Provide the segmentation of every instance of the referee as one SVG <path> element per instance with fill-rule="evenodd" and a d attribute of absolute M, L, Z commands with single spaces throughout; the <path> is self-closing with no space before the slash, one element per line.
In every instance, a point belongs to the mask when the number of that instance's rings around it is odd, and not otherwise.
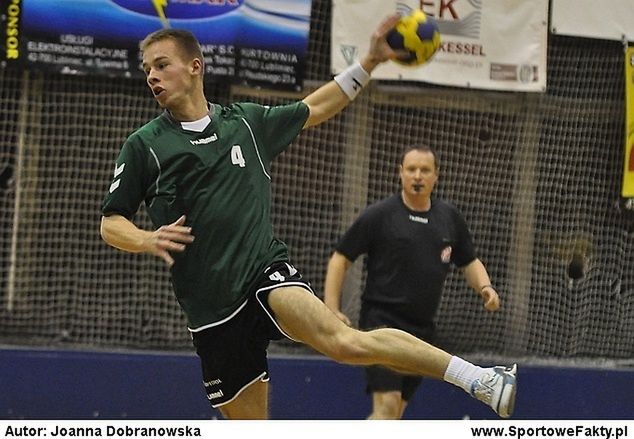
<path fill-rule="evenodd" d="M 409 147 L 402 156 L 400 168 L 401 190 L 396 194 L 368 207 L 343 236 L 329 262 L 325 284 L 325 303 L 341 320 L 350 325 L 350 320 L 340 309 L 342 286 L 348 269 L 356 258 L 367 253 L 367 278 L 360 312 L 359 327 L 365 330 L 384 327 L 401 329 L 429 342 L 433 341 L 434 319 L 440 300 L 445 279 L 452 264 L 460 268 L 472 289 L 481 296 L 487 310 L 496 311 L 500 305 L 498 294 L 492 286 L 489 276 L 483 264 L 476 256 L 468 227 L 460 211 L 453 205 L 431 196 L 439 175 L 438 157 L 429 146 Z M 379 366 L 366 367 L 367 384 L 366 391 L 372 394 L 372 412 L 369 419 L 400 419 L 411 397 L 421 383 L 421 377 L 400 374 Z"/>

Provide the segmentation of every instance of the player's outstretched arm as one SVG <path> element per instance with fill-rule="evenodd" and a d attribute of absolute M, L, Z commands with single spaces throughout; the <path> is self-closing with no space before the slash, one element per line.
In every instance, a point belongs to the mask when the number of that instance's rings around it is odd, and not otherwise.
<path fill-rule="evenodd" d="M 310 114 L 303 128 L 305 128 L 319 124 L 331 118 L 345 108 L 361 89 L 369 80 L 371 72 L 380 64 L 390 59 L 394 59 L 397 55 L 388 45 L 385 38 L 388 33 L 396 24 L 401 17 L 397 13 L 384 19 L 372 35 L 368 53 L 362 58 L 358 64 L 354 64 L 336 77 L 336 79 L 327 83 L 302 100 L 309 108 Z"/>
<path fill-rule="evenodd" d="M 126 218 L 120 215 L 102 216 L 101 229 L 101 235 L 103 240 L 110 245 L 121 250 L 133 253 L 148 253 L 162 258 L 169 267 L 175 262 L 169 252 L 175 251 L 180 252 L 184 251 L 186 244 L 193 242 L 194 238 L 190 227 L 184 226 L 186 217 L 182 216 L 175 222 L 161 227 L 153 232 L 140 229 Z"/>

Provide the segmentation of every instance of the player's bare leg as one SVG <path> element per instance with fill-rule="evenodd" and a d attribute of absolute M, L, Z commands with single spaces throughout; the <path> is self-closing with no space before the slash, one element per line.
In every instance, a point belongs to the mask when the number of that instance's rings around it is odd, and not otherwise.
<path fill-rule="evenodd" d="M 219 410 L 226 419 L 239 420 L 261 420 L 268 419 L 268 382 L 256 381 L 247 387 L 232 401 L 220 407 Z"/>
<path fill-rule="evenodd" d="M 384 328 L 363 332 L 347 326 L 315 296 L 298 287 L 286 287 L 273 290 L 269 296 L 269 304 L 283 330 L 293 338 L 309 345 L 318 351 L 338 362 L 357 365 L 382 365 L 402 373 L 421 375 L 442 379 L 449 363 L 451 355 L 405 332 L 390 328 Z"/>
<path fill-rule="evenodd" d="M 508 368 L 499 366 L 492 368 L 482 368 L 465 361 L 431 345 L 405 332 L 390 328 L 381 328 L 365 332 L 354 329 L 346 325 L 318 298 L 299 287 L 283 287 L 273 290 L 269 295 L 268 302 L 283 330 L 294 339 L 309 345 L 318 351 L 338 362 L 355 365 L 381 365 L 402 373 L 429 377 L 449 382 L 462 388 L 471 395 L 488 405 L 502 417 L 507 418 L 513 413 L 517 386 L 516 382 L 517 369 L 515 365 Z"/>

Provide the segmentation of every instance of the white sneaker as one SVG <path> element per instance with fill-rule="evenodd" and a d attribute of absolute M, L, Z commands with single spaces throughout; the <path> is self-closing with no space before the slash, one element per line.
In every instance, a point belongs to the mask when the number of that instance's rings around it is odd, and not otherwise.
<path fill-rule="evenodd" d="M 498 366 L 491 368 L 487 368 L 483 376 L 473 382 L 471 388 L 471 395 L 488 405 L 502 418 L 507 418 L 511 416 L 514 409 L 517 385 L 517 366 L 516 364 L 511 367 Z"/>

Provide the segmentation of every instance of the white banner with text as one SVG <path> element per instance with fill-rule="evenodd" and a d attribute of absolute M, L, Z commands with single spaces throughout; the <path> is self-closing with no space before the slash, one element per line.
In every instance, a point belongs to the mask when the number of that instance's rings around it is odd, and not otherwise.
<path fill-rule="evenodd" d="M 621 41 L 625 39 L 634 42 L 634 0 L 611 0 L 603 2 L 595 0 L 552 0 L 551 11 L 551 30 L 555 34 Z"/>
<path fill-rule="evenodd" d="M 374 79 L 420 81 L 442 85 L 483 89 L 542 92 L 546 90 L 546 71 L 548 20 L 548 0 L 424 0 L 333 0 L 332 22 L 331 67 L 334 74 L 338 73 L 367 53 L 371 34 L 384 17 L 397 11 L 403 13 L 413 9 L 421 9 L 436 20 L 441 34 L 441 47 L 432 60 L 420 67 L 406 67 L 390 62 L 380 65 L 372 74 Z"/>

